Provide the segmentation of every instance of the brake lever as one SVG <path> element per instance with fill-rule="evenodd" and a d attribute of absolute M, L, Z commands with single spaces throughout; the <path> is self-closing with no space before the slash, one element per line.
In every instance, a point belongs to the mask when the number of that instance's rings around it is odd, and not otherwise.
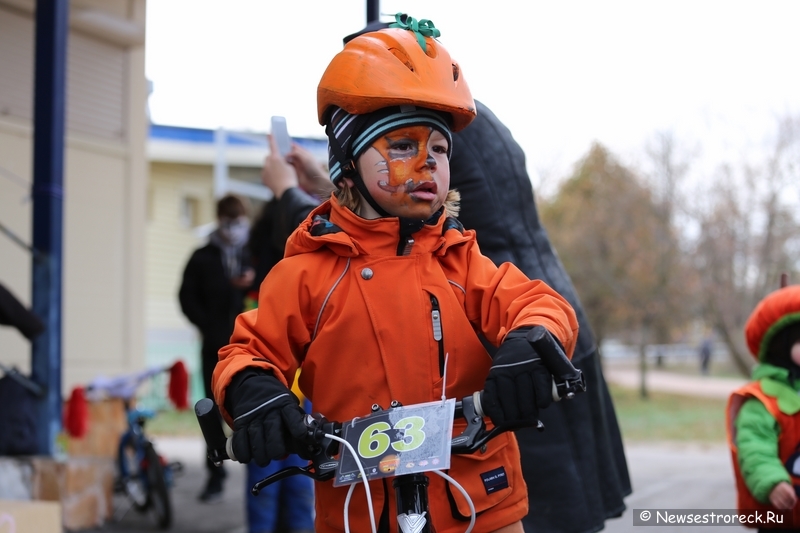
<path fill-rule="evenodd" d="M 535 425 L 529 423 L 511 424 L 496 426 L 487 431 L 483 412 L 480 406 L 480 392 L 462 399 L 461 406 L 463 417 L 467 422 L 467 426 L 461 434 L 451 440 L 451 449 L 453 454 L 470 454 L 475 452 L 500 433 L 527 427 L 535 427 L 539 431 L 543 431 L 546 426 L 538 419 Z"/>
<path fill-rule="evenodd" d="M 295 475 L 301 474 L 316 479 L 316 477 L 312 470 L 313 465 L 309 465 L 305 467 L 300 467 L 294 466 L 285 468 L 267 477 L 256 482 L 251 489 L 251 493 L 255 496 L 257 496 L 263 488 L 273 483 L 289 477 Z"/>
<path fill-rule="evenodd" d="M 339 452 L 339 443 L 324 435 L 329 434 L 340 436 L 342 432 L 341 424 L 330 422 L 319 413 L 306 415 L 305 422 L 308 432 L 307 439 L 310 464 L 304 467 L 287 467 L 255 483 L 251 489 L 252 495 L 257 495 L 265 487 L 273 483 L 294 475 L 304 475 L 318 481 L 325 481 L 333 477 L 340 461 L 335 457 Z"/>

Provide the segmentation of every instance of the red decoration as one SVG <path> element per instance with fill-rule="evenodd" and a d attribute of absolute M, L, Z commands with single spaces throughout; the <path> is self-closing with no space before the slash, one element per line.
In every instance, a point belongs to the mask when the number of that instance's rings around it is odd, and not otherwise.
<path fill-rule="evenodd" d="M 74 387 L 65 408 L 63 424 L 65 429 L 70 436 L 74 438 L 83 438 L 88 431 L 89 419 L 88 405 L 83 387 Z"/>
<path fill-rule="evenodd" d="M 189 407 L 188 389 L 189 379 L 187 370 L 183 362 L 179 360 L 170 368 L 170 376 L 168 390 L 168 396 L 177 409 L 184 410 Z"/>

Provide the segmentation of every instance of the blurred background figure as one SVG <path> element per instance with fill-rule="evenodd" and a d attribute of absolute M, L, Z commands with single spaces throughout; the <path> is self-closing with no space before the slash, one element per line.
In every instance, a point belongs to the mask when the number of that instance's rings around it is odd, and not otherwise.
<path fill-rule="evenodd" d="M 699 352 L 700 360 L 700 369 L 702 375 L 708 375 L 710 370 L 710 362 L 712 354 L 713 340 L 709 337 L 705 337 L 701 343 Z"/>
<path fill-rule="evenodd" d="M 559 402 L 539 412 L 546 429 L 540 433 L 531 428 L 517 431 L 524 476 L 528 485 L 530 511 L 523 521 L 524 530 L 534 532 L 588 533 L 602 529 L 606 519 L 620 516 L 625 509 L 623 498 L 632 492 L 621 436 L 614 409 L 602 371 L 593 333 L 571 281 L 550 243 L 547 233 L 539 221 L 531 182 L 526 170 L 524 152 L 501 121 L 483 104 L 477 101 L 477 118 L 464 130 L 454 134 L 453 152 L 450 163 L 451 187 L 461 192 L 461 208 L 459 219 L 467 229 L 475 229 L 482 252 L 497 264 L 508 261 L 516 265 L 531 279 L 542 279 L 570 302 L 577 314 L 581 328 L 572 363 L 584 373 L 588 390 L 572 400 Z M 488 350 L 495 349 L 485 342 Z"/>
<path fill-rule="evenodd" d="M 273 192 L 274 198 L 265 204 L 253 225 L 247 247 L 255 275 L 253 283 L 246 297 L 245 306 L 247 310 L 257 307 L 260 284 L 275 264 L 283 258 L 286 241 L 293 230 L 320 201 L 319 195 L 333 188 L 327 174 L 311 153 L 295 144 L 286 159 L 281 156 L 273 138 L 269 136 L 270 154 L 266 157 L 262 173 L 262 183 Z M 247 464 L 246 492 L 248 533 L 311 533 L 314 528 L 314 511 L 313 480 L 305 476 L 291 476 L 264 488 L 258 496 L 251 495 L 250 488 L 258 481 L 282 469 L 293 466 L 305 466 L 308 462 L 296 455 L 291 455 L 282 460 L 270 462 L 266 467 L 260 467 L 252 461 Z M 296 383 L 292 389 L 307 412 L 311 410 L 310 404 L 303 396 Z"/>
<path fill-rule="evenodd" d="M 37 450 L 36 431 L 36 398 L 42 394 L 40 387 L 14 368 L 8 368 L 0 359 L 0 369 L 3 375 L 0 379 L 0 438 L 0 455 L 28 455 L 35 454 Z M 0 283 L 0 324 L 14 327 L 27 339 L 31 341 L 45 330 L 45 325 L 38 316 L 24 306 L 4 285 Z"/>
<path fill-rule="evenodd" d="M 197 327 L 202 339 L 201 360 L 206 397 L 212 397 L 211 386 L 211 377 L 218 358 L 217 351 L 229 342 L 236 316 L 243 311 L 244 298 L 254 279 L 254 271 L 251 266 L 246 246 L 249 235 L 250 225 L 244 204 L 240 198 L 229 194 L 217 202 L 217 215 L 218 227 L 210 234 L 208 244 L 196 250 L 190 258 L 185 268 L 179 294 L 181 309 L 191 323 Z M 201 501 L 212 502 L 222 498 L 223 482 L 226 474 L 223 467 L 216 467 L 206 459 L 208 474 L 206 486 L 198 497 Z"/>

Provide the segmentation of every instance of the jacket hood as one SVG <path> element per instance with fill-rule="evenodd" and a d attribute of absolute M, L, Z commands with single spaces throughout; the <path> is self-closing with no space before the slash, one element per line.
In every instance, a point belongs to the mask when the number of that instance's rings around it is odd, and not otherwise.
<path fill-rule="evenodd" d="M 400 232 L 400 219 L 396 217 L 387 217 L 375 219 L 364 219 L 338 203 L 334 196 L 330 199 L 314 209 L 289 238 L 287 242 L 284 257 L 288 257 L 317 250 L 324 247 L 343 257 L 353 257 L 361 255 L 396 256 Z M 410 255 L 433 252 L 437 255 L 445 255 L 449 247 L 475 240 L 475 231 L 465 230 L 455 218 L 440 216 L 434 224 L 427 224 L 419 231 L 413 234 L 415 242 L 411 250 Z"/>

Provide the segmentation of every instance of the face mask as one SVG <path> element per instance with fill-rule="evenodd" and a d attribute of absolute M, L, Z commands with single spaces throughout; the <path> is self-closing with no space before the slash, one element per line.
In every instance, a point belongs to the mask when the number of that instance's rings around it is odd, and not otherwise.
<path fill-rule="evenodd" d="M 219 233 L 223 240 L 230 245 L 235 246 L 241 245 L 245 243 L 249 234 L 249 222 L 247 218 L 243 216 L 233 220 L 229 219 L 221 219 L 219 226 Z"/>

